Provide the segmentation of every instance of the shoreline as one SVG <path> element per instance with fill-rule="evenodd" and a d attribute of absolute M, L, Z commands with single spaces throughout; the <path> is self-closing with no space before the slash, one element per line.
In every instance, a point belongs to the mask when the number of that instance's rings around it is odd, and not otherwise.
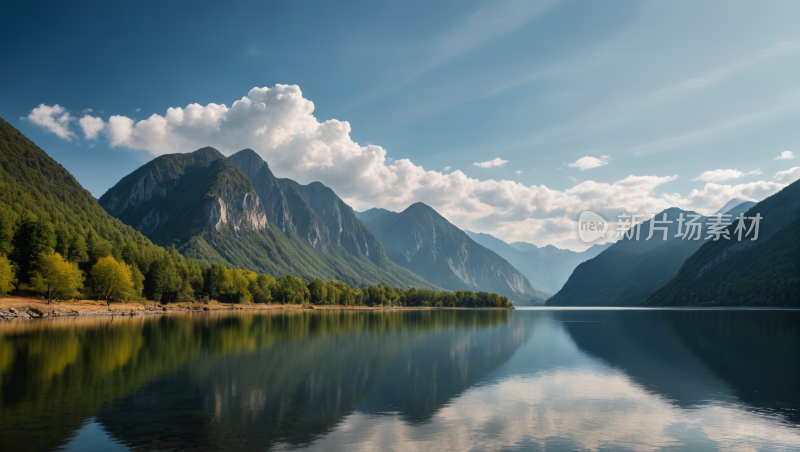
<path fill-rule="evenodd" d="M 338 310 L 364 311 L 415 310 L 511 310 L 515 308 L 481 308 L 445 307 L 365 306 L 266 304 L 246 304 L 224 303 L 213 301 L 208 303 L 194 302 L 171 303 L 166 305 L 152 301 L 140 302 L 112 302 L 109 307 L 103 300 L 74 300 L 50 303 L 36 298 L 7 296 L 0 299 L 0 321 L 5 320 L 97 316 L 120 316 L 161 315 L 173 313 L 207 313 L 225 311 L 248 312 Z"/>

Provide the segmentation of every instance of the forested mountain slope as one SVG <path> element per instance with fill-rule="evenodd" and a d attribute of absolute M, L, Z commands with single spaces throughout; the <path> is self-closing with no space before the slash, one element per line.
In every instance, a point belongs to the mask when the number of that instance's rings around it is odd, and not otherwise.
<path fill-rule="evenodd" d="M 110 256 L 131 266 L 137 283 L 136 292 L 152 299 L 174 299 L 192 296 L 195 290 L 202 290 L 202 278 L 199 266 L 182 258 L 178 253 L 156 246 L 142 234 L 107 213 L 87 190 L 64 168 L 26 137 L 4 120 L 0 119 L 0 256 L 7 256 L 16 267 L 16 276 L 20 283 L 27 283 L 41 256 L 56 252 L 67 261 L 78 265 L 86 276 L 99 259 Z M 88 290 L 92 280 L 86 280 Z"/>
<path fill-rule="evenodd" d="M 703 223 L 699 240 L 685 240 L 680 237 L 675 237 L 679 226 L 677 220 L 682 213 L 685 218 L 694 213 L 671 207 L 655 216 L 662 220 L 664 212 L 673 223 L 668 225 L 667 240 L 663 240 L 663 232 L 655 229 L 653 238 L 647 240 L 652 224 L 652 220 L 641 223 L 639 241 L 632 232 L 631 238 L 624 237 L 594 258 L 578 265 L 561 290 L 547 301 L 547 306 L 634 306 L 644 299 L 648 294 L 668 281 L 691 255 L 702 246 L 707 235 L 705 226 L 706 218 L 696 220 Z"/>
<path fill-rule="evenodd" d="M 757 240 L 752 240 L 755 229 L 740 241 L 736 232 L 737 222 L 732 223 L 727 229 L 731 240 L 708 241 L 686 261 L 674 277 L 664 286 L 647 297 L 641 304 L 648 306 L 712 305 L 731 306 L 800 306 L 800 181 L 796 181 L 779 192 L 760 202 L 747 211 L 746 217 L 761 216 Z M 748 230 L 753 226 L 751 220 L 746 220 L 745 225 Z"/>

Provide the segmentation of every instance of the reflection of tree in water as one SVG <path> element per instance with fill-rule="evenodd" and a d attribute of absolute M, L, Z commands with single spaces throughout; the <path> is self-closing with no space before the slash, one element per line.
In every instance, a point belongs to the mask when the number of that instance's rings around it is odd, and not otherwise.
<path fill-rule="evenodd" d="M 800 376 L 800 364 L 797 359 L 800 354 L 800 312 L 781 311 L 665 310 L 661 311 L 609 311 L 559 312 L 558 317 L 577 344 L 582 350 L 620 368 L 646 389 L 664 396 L 679 406 L 688 407 L 723 399 L 733 402 L 743 402 L 752 408 L 778 409 L 783 416 L 796 423 L 800 421 L 800 389 L 796 384 Z M 589 319 L 600 322 L 580 322 Z"/>
<path fill-rule="evenodd" d="M 0 401 L 0 421 L 8 433 L 0 441 L 3 450 L 45 449 L 63 445 L 88 417 L 95 415 L 116 436 L 131 445 L 147 448 L 183 447 L 190 444 L 202 447 L 267 447 L 277 441 L 304 442 L 330 429 L 370 391 L 378 388 L 395 361 L 408 358 L 409 350 L 439 350 L 437 360 L 419 359 L 418 368 L 454 360 L 450 352 L 466 341 L 470 350 L 483 350 L 485 361 L 466 353 L 476 365 L 457 364 L 453 369 L 466 370 L 465 388 L 482 365 L 489 365 L 513 343 L 502 336 L 510 315 L 508 311 L 413 311 L 405 312 L 362 312 L 284 313 L 264 315 L 216 315 L 57 322 L 35 322 L 22 326 L 0 326 L 0 381 L 3 389 Z M 451 384 L 452 378 L 440 372 L 434 387 Z M 432 411 L 440 398 L 423 396 Z"/>

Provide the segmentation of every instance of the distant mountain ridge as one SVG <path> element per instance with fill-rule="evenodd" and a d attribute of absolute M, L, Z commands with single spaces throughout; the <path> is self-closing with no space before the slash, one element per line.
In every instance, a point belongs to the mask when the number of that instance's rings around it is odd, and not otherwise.
<path fill-rule="evenodd" d="M 540 247 L 524 242 L 516 242 L 509 244 L 488 234 L 465 231 L 473 240 L 498 254 L 509 262 L 525 276 L 538 291 L 550 297 L 560 290 L 566 282 L 574 269 L 581 263 L 593 258 L 613 244 L 594 245 L 582 252 L 560 249 L 552 245 Z"/>
<path fill-rule="evenodd" d="M 745 216 L 749 218 L 761 216 L 758 239 L 753 241 L 754 228 L 749 237 L 744 235 L 747 231 L 743 231 L 743 240 L 739 241 L 736 233 L 737 221 L 726 228 L 731 240 L 708 241 L 687 259 L 675 276 L 665 285 L 648 296 L 641 304 L 647 306 L 691 306 L 698 305 L 721 306 L 800 306 L 800 181 L 796 181 L 785 188 L 748 209 Z M 745 220 L 747 230 L 754 226 L 752 220 Z"/>
<path fill-rule="evenodd" d="M 436 286 L 390 261 L 379 242 L 331 190 L 318 183 L 302 186 L 292 181 L 275 178 L 266 163 L 253 150 L 244 150 L 227 158 L 214 148 L 204 148 L 192 153 L 163 155 L 144 165 L 123 179 L 99 199 L 105 210 L 143 233 L 157 244 L 176 246 L 182 254 L 200 261 L 225 264 L 277 276 L 291 274 L 307 279 L 337 279 L 355 286 L 385 284 L 399 287 L 436 288 Z M 309 204 L 313 204 L 325 216 L 321 218 Z"/>
<path fill-rule="evenodd" d="M 452 224 L 430 207 L 422 203 L 415 203 L 402 212 L 384 211 L 372 216 L 365 224 L 381 241 L 390 259 L 436 285 L 451 290 L 481 290 L 506 296 L 518 305 L 543 302 L 544 298 L 518 270 L 497 254 L 472 240 L 467 234 Z"/>
<path fill-rule="evenodd" d="M 371 208 L 363 212 L 355 212 L 355 214 L 362 222 L 366 223 L 375 217 L 382 214 L 390 211 L 386 209 L 380 208 Z"/>
<path fill-rule="evenodd" d="M 667 214 L 667 220 L 673 222 L 667 225 L 667 240 L 662 240 L 663 232 L 655 229 L 653 238 L 646 240 L 652 226 L 652 219 L 640 224 L 639 241 L 633 232 L 630 238 L 625 236 L 594 258 L 584 262 L 577 266 L 562 289 L 547 301 L 547 306 L 635 306 L 654 290 L 668 281 L 691 255 L 702 246 L 707 235 L 706 218 L 702 217 L 697 221 L 702 223 L 700 235 L 701 240 L 685 240 L 676 236 L 679 226 L 677 220 L 682 213 L 687 220 L 692 212 L 672 207 L 655 215 L 656 219 L 663 219 L 663 214 Z"/>

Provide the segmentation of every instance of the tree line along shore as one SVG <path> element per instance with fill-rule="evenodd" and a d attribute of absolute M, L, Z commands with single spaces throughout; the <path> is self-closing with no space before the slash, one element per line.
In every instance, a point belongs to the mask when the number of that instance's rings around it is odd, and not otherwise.
<path fill-rule="evenodd" d="M 279 278 L 243 269 L 231 268 L 221 264 L 204 264 L 185 258 L 173 248 L 161 248 L 145 240 L 121 237 L 108 241 L 92 229 L 81 231 L 77 228 L 70 230 L 63 221 L 54 223 L 48 218 L 23 211 L 19 213 L 0 204 L 0 296 L 15 290 L 18 294 L 37 295 L 48 301 L 84 298 L 102 300 L 108 303 L 120 301 L 154 301 L 164 303 L 217 300 L 224 303 L 247 304 L 278 303 L 296 305 L 377 306 L 495 308 L 511 308 L 510 300 L 493 293 L 464 291 L 450 292 L 397 288 L 379 284 L 357 289 L 341 281 L 303 280 L 290 274 Z"/>

